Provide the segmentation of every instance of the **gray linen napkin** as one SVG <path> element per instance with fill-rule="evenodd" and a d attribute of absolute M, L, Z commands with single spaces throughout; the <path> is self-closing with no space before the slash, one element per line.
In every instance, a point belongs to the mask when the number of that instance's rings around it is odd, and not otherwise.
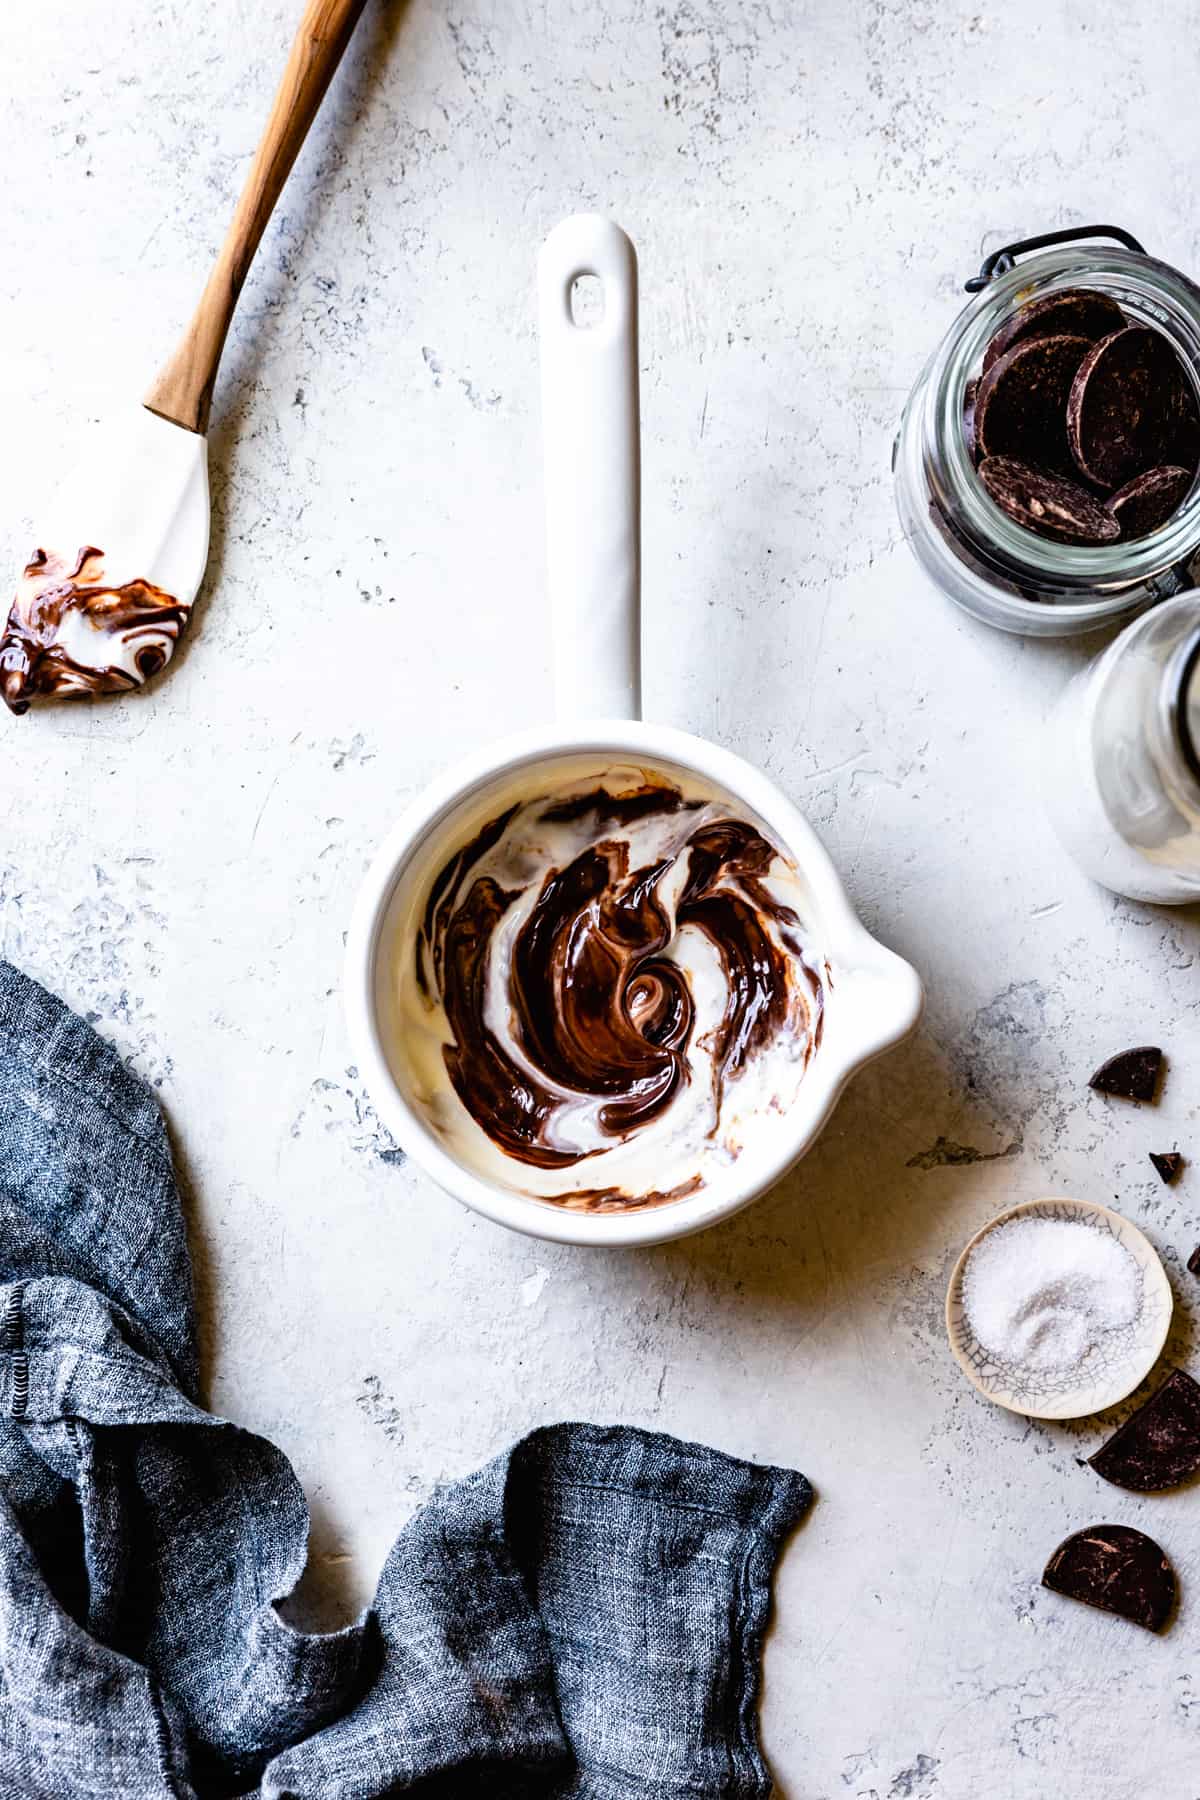
<path fill-rule="evenodd" d="M 300 1486 L 281 1451 L 199 1407 L 190 1260 L 163 1122 L 155 1098 L 93 1031 L 41 988 L 0 962 L 0 1793 L 33 1800 L 166 1800 L 261 1795 L 264 1800 L 375 1800 L 390 1795 L 624 1799 L 629 1796 L 752 1797 L 772 1791 L 756 1738 L 758 1663 L 779 1544 L 811 1499 L 805 1478 L 641 1431 L 574 1424 L 537 1431 L 477 1473 L 439 1492 L 398 1537 L 367 1615 L 334 1635 L 300 1634 L 276 1610 L 304 1569 L 309 1518 Z"/>

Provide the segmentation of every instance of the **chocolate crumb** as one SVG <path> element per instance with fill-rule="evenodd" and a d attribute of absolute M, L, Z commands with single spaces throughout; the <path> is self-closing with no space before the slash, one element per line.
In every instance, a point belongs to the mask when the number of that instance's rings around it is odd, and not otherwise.
<path fill-rule="evenodd" d="M 1175 348 L 1163 334 L 1146 326 L 1129 326 L 1087 348 L 1072 381 L 1067 411 L 1067 431 L 1076 466 L 1088 480 L 1105 489 L 1121 485 L 1145 470 L 1180 460 L 1173 453 L 1191 396 L 1189 381 Z"/>
<path fill-rule="evenodd" d="M 1089 1087 L 1114 1097 L 1140 1101 L 1154 1101 L 1163 1063 L 1163 1052 L 1159 1047 L 1141 1046 L 1119 1053 L 1102 1064 L 1089 1079 Z"/>

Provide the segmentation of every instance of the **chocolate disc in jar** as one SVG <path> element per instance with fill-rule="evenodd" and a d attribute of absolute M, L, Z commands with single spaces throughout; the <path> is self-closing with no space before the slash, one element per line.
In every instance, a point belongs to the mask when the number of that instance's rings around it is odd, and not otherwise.
<path fill-rule="evenodd" d="M 1067 410 L 1074 380 L 1092 345 L 1081 336 L 1058 336 L 1022 342 L 999 358 L 980 379 L 974 417 L 977 446 L 984 457 L 1015 457 L 1023 462 L 1068 476 L 1077 474 L 1067 434 Z"/>
<path fill-rule="evenodd" d="M 1133 478 L 1109 497 L 1106 503 L 1119 525 L 1122 539 L 1129 541 L 1143 537 L 1163 524 L 1171 517 L 1187 493 L 1194 479 L 1192 471 L 1178 466 L 1169 465 L 1149 470 Z"/>
<path fill-rule="evenodd" d="M 1128 326 L 1091 347 L 1079 366 L 1071 387 L 1067 412 L 1067 429 L 1072 455 L 1081 474 L 1101 488 L 1119 487 L 1140 472 L 1177 461 L 1174 449 L 1194 401 L 1187 374 L 1171 342 L 1161 333 L 1146 326 Z"/>
<path fill-rule="evenodd" d="M 979 475 L 988 494 L 999 507 L 1018 524 L 1039 535 L 1061 542 L 1092 545 L 1113 542 L 1119 537 L 1119 526 L 1108 508 L 1077 483 L 1039 469 L 1032 468 L 1012 457 L 987 457 L 979 466 Z"/>
<path fill-rule="evenodd" d="M 1128 322 L 1117 302 L 1104 293 L 1093 290 L 1067 289 L 1030 302 L 1016 310 L 994 334 L 985 349 L 982 367 L 985 372 L 1004 354 L 1018 343 L 1034 338 L 1068 335 L 1096 341 L 1123 328 Z"/>
<path fill-rule="evenodd" d="M 1191 381 L 1185 380 L 1180 396 L 1174 424 L 1171 451 L 1171 461 L 1195 472 L 1200 464 L 1200 409 Z"/>
<path fill-rule="evenodd" d="M 972 461 L 978 463 L 978 448 L 975 429 L 975 412 L 979 383 L 975 378 L 967 382 L 964 392 L 963 409 L 963 432 L 968 454 Z"/>

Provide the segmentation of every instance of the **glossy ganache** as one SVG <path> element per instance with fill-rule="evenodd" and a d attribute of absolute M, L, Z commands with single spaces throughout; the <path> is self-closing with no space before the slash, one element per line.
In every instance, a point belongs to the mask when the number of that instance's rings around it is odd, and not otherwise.
<path fill-rule="evenodd" d="M 105 579 L 103 550 L 84 545 L 73 558 L 39 548 L 23 571 L 0 644 L 0 692 L 12 712 L 22 714 L 39 698 L 73 698 L 125 692 L 137 688 L 166 665 L 187 622 L 191 609 L 163 590 L 138 577 L 117 585 Z"/>
<path fill-rule="evenodd" d="M 786 1037 L 791 1065 L 806 1063 L 819 1037 L 823 998 L 821 982 L 806 959 L 798 914 L 768 884 L 785 860 L 757 826 L 707 798 L 686 797 L 676 786 L 649 782 L 616 794 L 599 785 L 519 803 L 493 817 L 439 869 L 427 896 L 416 946 L 416 982 L 427 1003 L 442 1009 L 449 1038 L 442 1047 L 445 1073 L 463 1107 L 503 1155 L 540 1170 L 570 1170 L 662 1121 L 695 1080 L 707 1082 L 707 1133 L 712 1139 L 725 1117 L 727 1095 L 754 1061 Z M 697 1190 L 704 1177 L 694 1168 L 665 1186 L 567 1185 L 554 1199 L 596 1210 L 665 1203 Z M 694 988 L 698 960 L 715 969 L 721 988 L 700 1008 Z"/>

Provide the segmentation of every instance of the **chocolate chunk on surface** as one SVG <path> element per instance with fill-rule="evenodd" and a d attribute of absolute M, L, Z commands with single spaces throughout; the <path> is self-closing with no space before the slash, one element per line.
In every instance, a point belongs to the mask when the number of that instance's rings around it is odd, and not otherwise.
<path fill-rule="evenodd" d="M 1151 1539 L 1129 1526 L 1100 1524 L 1071 1536 L 1054 1552 L 1043 1574 L 1042 1584 L 1053 1591 L 1105 1611 L 1113 1612 L 1147 1629 L 1160 1632 L 1169 1619 L 1177 1592 L 1173 1568 L 1160 1547 Z"/>
<path fill-rule="evenodd" d="M 1128 322 L 1118 303 L 1109 296 L 1097 290 L 1067 289 L 1030 302 L 1016 310 L 994 334 L 984 353 L 982 367 L 985 372 L 1004 354 L 1020 342 L 1039 337 L 1069 335 L 1096 341 L 1124 328 Z"/>
<path fill-rule="evenodd" d="M 1088 339 L 1077 336 L 1057 336 L 1024 341 L 1000 357 L 980 379 L 975 409 L 975 433 L 982 455 L 1011 457 L 1068 476 L 1077 474 L 1067 434 L 1067 408 L 1076 375 L 1092 347 Z"/>
<path fill-rule="evenodd" d="M 1189 1258 L 1187 1264 L 1189 1272 L 1200 1277 L 1200 1245 L 1198 1245 Z"/>
<path fill-rule="evenodd" d="M 1164 1184 L 1172 1184 L 1178 1179 L 1184 1164 L 1184 1158 L 1178 1150 L 1164 1153 L 1148 1153 L 1151 1161 Z"/>
<path fill-rule="evenodd" d="M 1177 465 L 1164 465 L 1135 476 L 1109 497 L 1106 503 L 1119 525 L 1122 539 L 1128 541 L 1143 537 L 1166 522 L 1176 510 L 1188 491 L 1194 478 L 1192 471 Z"/>
<path fill-rule="evenodd" d="M 1139 1408 L 1089 1460 L 1091 1466 L 1104 1480 L 1136 1492 L 1154 1492 L 1179 1486 L 1200 1471 L 1200 1385 L 1183 1370 L 1174 1370 L 1154 1395 Z"/>
<path fill-rule="evenodd" d="M 1119 1053 L 1102 1064 L 1089 1079 L 1089 1087 L 1112 1096 L 1139 1101 L 1150 1101 L 1154 1099 L 1163 1062 L 1163 1052 L 1159 1047 L 1141 1046 Z"/>
<path fill-rule="evenodd" d="M 1190 381 L 1173 346 L 1163 334 L 1146 326 L 1129 326 L 1092 345 L 1079 364 L 1070 389 L 1067 411 L 1067 433 L 1076 466 L 1088 480 L 1105 489 L 1119 486 L 1145 470 L 1179 460 L 1174 451 L 1187 409 Z"/>
<path fill-rule="evenodd" d="M 979 475 L 991 499 L 1014 521 L 1041 536 L 1064 542 L 1095 544 L 1117 541 L 1120 529 L 1110 510 L 1080 485 L 1061 476 L 1031 467 L 1013 457 L 994 456 L 985 458 L 979 466 Z"/>

